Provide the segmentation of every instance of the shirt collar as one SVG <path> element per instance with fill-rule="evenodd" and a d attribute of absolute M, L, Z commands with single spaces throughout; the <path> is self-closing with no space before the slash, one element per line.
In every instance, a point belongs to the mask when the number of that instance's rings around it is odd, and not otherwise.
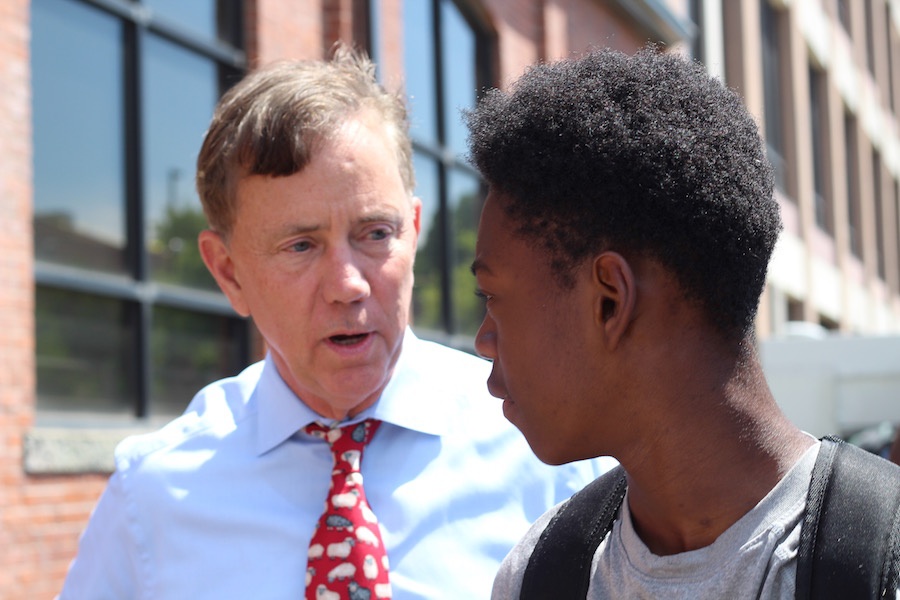
<path fill-rule="evenodd" d="M 429 373 L 440 367 L 428 359 L 428 344 L 419 340 L 408 327 L 403 338 L 401 353 L 390 381 L 376 403 L 352 419 L 346 420 L 348 424 L 371 418 L 430 435 L 440 435 L 447 430 L 449 413 L 453 404 L 450 400 L 450 391 L 431 389 Z M 257 440 L 256 447 L 258 455 L 264 454 L 286 441 L 311 422 L 320 421 L 327 425 L 331 424 L 331 420 L 323 417 L 310 408 L 292 391 L 279 374 L 271 355 L 267 355 L 255 392 L 258 411 Z"/>
<path fill-rule="evenodd" d="M 448 389 L 437 389 L 433 374 L 445 366 L 435 356 L 433 350 L 434 344 L 419 340 L 411 330 L 407 328 L 404 338 L 402 351 L 391 379 L 384 391 L 380 400 L 370 409 L 373 417 L 412 430 L 433 435 L 441 435 L 449 429 L 451 412 L 458 403 L 453 401 L 456 391 Z"/>

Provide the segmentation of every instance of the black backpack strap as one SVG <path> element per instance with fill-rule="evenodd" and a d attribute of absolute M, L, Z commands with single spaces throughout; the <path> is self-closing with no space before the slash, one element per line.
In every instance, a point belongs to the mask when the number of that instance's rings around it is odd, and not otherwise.
<path fill-rule="evenodd" d="M 625 471 L 620 465 L 584 487 L 562 505 L 543 531 L 531 555 L 523 577 L 520 600 L 572 600 L 585 598 L 590 580 L 590 569 L 594 553 L 601 542 L 611 529 L 624 497 L 626 488 Z"/>
<path fill-rule="evenodd" d="M 796 581 L 796 600 L 835 598 L 893 598 L 898 585 L 898 570 L 900 566 L 900 467 L 837 438 L 825 437 L 822 443 L 813 471 L 801 531 Z"/>

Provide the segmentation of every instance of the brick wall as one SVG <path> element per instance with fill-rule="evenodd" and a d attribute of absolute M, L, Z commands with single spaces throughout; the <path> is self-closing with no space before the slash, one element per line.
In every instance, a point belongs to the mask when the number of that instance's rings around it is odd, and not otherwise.
<path fill-rule="evenodd" d="M 23 471 L 23 436 L 33 426 L 35 398 L 34 361 L 34 330 L 31 205 L 31 125 L 30 116 L 28 0 L 6 0 L 0 4 L 0 116 L 0 549 L 0 596 L 5 600 L 51 598 L 56 594 L 76 547 L 78 537 L 105 482 L 104 476 L 56 477 L 29 477 Z"/>
<path fill-rule="evenodd" d="M 293 0 L 289 3 L 282 0 L 249 0 L 246 5 L 247 35 L 247 50 L 251 65 L 265 64 L 274 60 L 283 59 L 318 58 L 323 56 L 323 31 L 322 0 Z"/>
<path fill-rule="evenodd" d="M 498 37 L 499 70 L 497 74 L 499 85 L 503 86 L 518 77 L 528 66 L 537 61 L 555 60 L 576 53 L 580 53 L 593 46 L 607 46 L 630 53 L 644 45 L 647 33 L 636 28 L 622 12 L 607 7 L 615 3 L 600 3 L 587 0 L 484 0 Z"/>

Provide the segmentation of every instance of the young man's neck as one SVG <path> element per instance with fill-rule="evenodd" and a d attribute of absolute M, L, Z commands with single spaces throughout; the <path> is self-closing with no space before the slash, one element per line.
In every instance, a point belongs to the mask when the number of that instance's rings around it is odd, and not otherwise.
<path fill-rule="evenodd" d="M 658 415 L 655 424 L 647 422 L 639 440 L 619 459 L 628 473 L 630 506 L 636 531 L 653 553 L 663 555 L 706 547 L 757 504 L 785 475 L 815 440 L 791 424 L 778 407 L 765 381 L 759 362 L 752 352 L 742 356 L 729 369 L 728 362 L 709 357 L 710 362 L 693 378 L 675 362 L 669 393 L 662 393 L 663 401 L 653 403 Z M 676 377 L 679 371 L 687 376 Z"/>

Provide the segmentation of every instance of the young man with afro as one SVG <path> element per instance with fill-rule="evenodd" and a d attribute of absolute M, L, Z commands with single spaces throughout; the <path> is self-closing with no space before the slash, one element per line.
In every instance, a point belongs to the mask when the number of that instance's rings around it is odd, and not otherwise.
<path fill-rule="evenodd" d="M 790 598 L 807 585 L 797 574 L 807 498 L 817 458 L 849 452 L 870 467 L 872 462 L 835 442 L 821 441 L 795 427 L 780 410 L 767 385 L 755 348 L 755 318 L 768 263 L 782 226 L 770 167 L 755 123 L 738 96 L 708 75 L 702 66 L 650 47 L 631 56 L 602 49 L 579 58 L 534 66 L 507 91 L 491 90 L 468 116 L 471 158 L 488 183 L 473 268 L 487 311 L 476 339 L 476 351 L 494 362 L 487 388 L 503 402 L 503 414 L 523 432 L 536 456 L 552 465 L 610 454 L 621 463 L 614 494 L 599 494 L 577 508 L 556 507 L 544 515 L 506 558 L 494 583 L 493 598 Z M 574 518 L 576 538 L 595 528 L 595 539 L 581 558 L 570 557 L 570 544 L 544 540 Z M 874 477 L 859 484 L 862 497 L 898 483 L 900 469 L 872 456 Z M 580 596 L 554 588 L 554 572 L 572 568 L 582 581 Z M 589 519 L 605 507 L 611 510 L 609 521 Z M 884 562 L 896 577 L 896 556 Z M 892 598 L 897 580 L 884 580 Z"/>

